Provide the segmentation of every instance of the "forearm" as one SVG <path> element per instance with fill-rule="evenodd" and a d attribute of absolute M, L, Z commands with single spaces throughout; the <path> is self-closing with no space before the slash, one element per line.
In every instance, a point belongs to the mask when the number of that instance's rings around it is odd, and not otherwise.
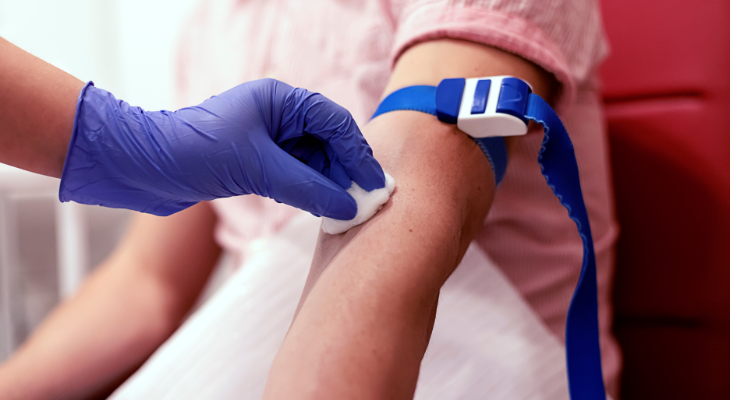
<path fill-rule="evenodd" d="M 382 166 L 395 177 L 397 189 L 387 206 L 369 222 L 341 236 L 321 236 L 299 312 L 271 370 L 267 387 L 267 398 L 359 398 L 368 399 L 412 397 L 421 360 L 428 343 L 440 287 L 457 265 L 487 214 L 495 188 L 493 174 L 483 154 L 467 135 L 429 115 L 405 111 L 386 114 L 370 122 L 364 132 Z M 549 97 L 556 89 L 550 76 L 532 64 L 514 55 L 476 44 L 449 40 L 442 40 L 419 45 L 406 52 L 398 62 L 385 93 L 407 86 L 423 84 L 436 85 L 443 78 L 500 75 L 513 75 L 529 81 L 537 93 Z"/>
<path fill-rule="evenodd" d="M 408 112 L 385 115 L 371 122 L 364 131 L 383 168 L 394 176 L 397 187 L 389 203 L 367 224 L 337 236 L 321 235 L 307 286 L 308 294 L 272 367 L 265 398 L 410 398 L 415 387 L 419 364 L 427 345 L 440 286 L 458 263 L 486 212 L 492 195 L 493 181 L 489 165 L 475 144 L 465 135 L 422 114 Z M 469 171 L 463 174 L 454 171 Z"/>
<path fill-rule="evenodd" d="M 60 177 L 72 132 L 77 99 L 83 86 L 83 82 L 43 61 L 0 38 L 0 162 L 49 176 Z"/>
<path fill-rule="evenodd" d="M 160 297 L 161 290 L 152 279 L 141 280 L 131 271 L 108 265 L 100 267 L 75 296 L 60 306 L 41 326 L 16 354 L 6 363 L 0 366 L 0 399 L 69 399 L 94 398 L 104 394 L 117 385 L 139 366 L 172 331 L 176 325 L 164 306 L 164 299 Z"/>
<path fill-rule="evenodd" d="M 96 270 L 75 295 L 55 310 L 13 357 L 0 367 L 0 399 L 72 399 L 95 398 L 107 394 L 135 370 L 179 325 L 196 300 L 216 262 L 220 249 L 215 243 L 212 235 L 216 219 L 208 203 L 202 203 L 170 217 L 162 218 L 145 215 L 136 216 L 122 242 L 107 262 Z"/>

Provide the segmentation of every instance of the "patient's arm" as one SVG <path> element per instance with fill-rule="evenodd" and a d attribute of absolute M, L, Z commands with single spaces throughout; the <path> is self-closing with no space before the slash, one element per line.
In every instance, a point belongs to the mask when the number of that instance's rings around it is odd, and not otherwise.
<path fill-rule="evenodd" d="M 166 218 L 142 214 L 136 217 L 122 242 L 111 256 L 85 282 L 77 294 L 57 308 L 13 357 L 0 367 L 0 398 L 5 400 L 16 399 L 75 399 L 104 397 L 138 367 L 178 326 L 195 301 L 216 261 L 220 251 L 213 239 L 214 213 L 206 202 Z"/>
<path fill-rule="evenodd" d="M 454 270 L 487 214 L 495 190 L 493 174 L 487 160 L 472 140 L 453 126 L 440 123 L 434 116 L 408 111 L 387 113 L 370 122 L 363 131 L 384 169 L 394 176 L 397 188 L 388 204 L 369 222 L 342 235 L 321 235 L 299 311 L 270 371 L 265 398 L 370 399 L 411 398 L 414 392 L 420 363 L 427 346 L 433 324 L 440 287 Z M 530 82 L 538 94 L 548 97 L 552 92 L 553 78 L 534 65 L 516 56 L 488 47 L 460 41 L 440 40 L 418 45 L 410 49 L 399 59 L 385 93 L 415 84 L 437 84 L 442 78 L 499 75 L 514 75 Z"/>

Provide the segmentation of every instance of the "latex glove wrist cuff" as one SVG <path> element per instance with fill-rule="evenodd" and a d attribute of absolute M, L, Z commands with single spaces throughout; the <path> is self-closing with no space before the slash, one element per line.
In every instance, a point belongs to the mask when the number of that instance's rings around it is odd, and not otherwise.
<path fill-rule="evenodd" d="M 187 199 L 171 194 L 172 179 L 170 175 L 176 173 L 155 167 L 168 156 L 159 138 L 135 136 L 129 132 L 143 132 L 156 129 L 155 123 L 149 119 L 144 111 L 116 99 L 111 94 L 94 86 L 93 82 L 88 82 L 80 92 L 71 140 L 64 165 L 58 196 L 61 202 L 73 201 L 84 204 L 97 205 L 114 208 L 124 208 L 163 216 L 171 214 L 196 204 L 199 200 Z M 191 197 L 199 193 L 189 190 Z"/>

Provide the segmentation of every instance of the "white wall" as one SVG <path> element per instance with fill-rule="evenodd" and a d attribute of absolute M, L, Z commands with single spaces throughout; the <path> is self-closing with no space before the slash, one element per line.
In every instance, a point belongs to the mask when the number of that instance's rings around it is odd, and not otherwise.
<path fill-rule="evenodd" d="M 147 109 L 168 109 L 174 107 L 173 90 L 174 79 L 173 70 L 177 36 L 197 0 L 0 0 L 0 36 L 54 65 L 85 81 L 93 80 L 97 86 L 110 91 L 120 98 Z"/>
<path fill-rule="evenodd" d="M 175 60 L 174 56 L 177 49 L 177 38 L 197 0 L 124 0 L 120 1 L 118 7 L 118 19 L 119 79 L 113 93 L 135 105 L 148 109 L 172 109 L 176 103 L 173 98 L 174 76 L 173 72 Z"/>

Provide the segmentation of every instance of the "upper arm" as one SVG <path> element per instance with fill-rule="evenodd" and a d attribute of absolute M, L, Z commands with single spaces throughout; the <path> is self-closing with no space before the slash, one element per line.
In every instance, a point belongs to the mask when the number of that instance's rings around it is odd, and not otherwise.
<path fill-rule="evenodd" d="M 497 48 L 531 61 L 555 77 L 560 84 L 556 89 L 556 106 L 559 110 L 571 103 L 578 85 L 587 79 L 607 53 L 608 47 L 604 37 L 599 4 L 597 0 L 516 0 L 502 1 L 480 0 L 402 0 L 390 2 L 389 12 L 394 23 L 395 35 L 391 55 L 398 63 L 403 54 L 412 50 L 418 44 L 441 38 L 459 39 Z M 444 56 L 437 63 L 443 65 L 455 64 Z M 426 70 L 434 66 L 423 66 Z"/>
<path fill-rule="evenodd" d="M 448 266 L 442 275 L 444 280 L 456 265 L 483 222 L 496 189 L 493 172 L 485 156 L 471 138 L 454 126 L 440 122 L 434 116 L 412 111 L 398 111 L 384 114 L 372 120 L 362 129 L 379 163 L 396 179 L 396 189 L 389 203 L 366 226 L 354 229 L 342 236 L 322 236 L 318 258 L 313 265 L 323 265 L 356 237 L 368 244 L 364 247 L 379 247 L 393 245 L 402 255 L 409 246 L 426 250 L 413 252 L 427 259 L 443 258 Z M 546 98 L 553 97 L 557 87 L 554 77 L 536 65 L 520 57 L 501 50 L 475 43 L 448 39 L 441 39 L 418 44 L 406 50 L 397 61 L 384 95 L 403 87 L 414 85 L 437 85 L 443 78 L 512 75 L 530 82 L 535 92 Z"/>
<path fill-rule="evenodd" d="M 402 87 L 414 85 L 437 85 L 444 78 L 510 75 L 523 79 L 531 84 L 535 93 L 546 99 L 551 99 L 556 93 L 558 86 L 554 76 L 535 64 L 517 55 L 492 47 L 469 41 L 449 39 L 438 39 L 417 44 L 407 49 L 397 60 L 389 82 L 385 90 L 385 95 Z"/>

